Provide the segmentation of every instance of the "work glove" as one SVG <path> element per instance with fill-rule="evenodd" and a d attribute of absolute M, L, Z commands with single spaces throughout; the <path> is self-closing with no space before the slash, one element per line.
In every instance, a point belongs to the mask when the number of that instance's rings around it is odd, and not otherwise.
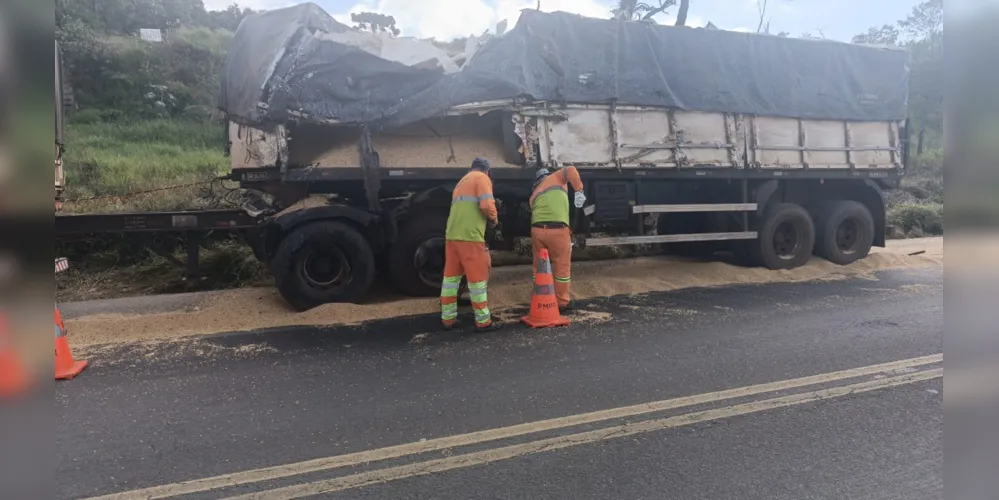
<path fill-rule="evenodd" d="M 586 198 L 583 192 L 577 191 L 574 195 L 574 206 L 577 208 L 581 208 L 585 205 Z"/>

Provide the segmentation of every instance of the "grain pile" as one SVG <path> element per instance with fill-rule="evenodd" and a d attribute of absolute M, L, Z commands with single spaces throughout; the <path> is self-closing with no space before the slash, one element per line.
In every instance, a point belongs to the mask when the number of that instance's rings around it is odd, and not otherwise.
<path fill-rule="evenodd" d="M 381 296 L 364 304 L 329 304 L 302 313 L 290 311 L 274 288 L 250 288 L 210 294 L 200 305 L 182 311 L 134 315 L 100 314 L 68 319 L 66 323 L 74 345 L 161 340 L 204 334 L 288 326 L 357 324 L 364 321 L 410 315 L 439 313 L 438 299 Z M 852 265 L 841 267 L 820 259 L 814 259 L 807 265 L 793 270 L 775 271 L 759 268 L 743 268 L 720 262 L 695 262 L 670 258 L 651 257 L 626 260 L 576 263 L 573 267 L 573 296 L 578 299 L 722 285 L 841 279 L 852 277 L 872 277 L 876 270 L 938 266 L 943 262 L 942 237 L 890 242 L 889 248 L 872 253 L 869 257 Z M 490 308 L 496 310 L 529 302 L 532 282 L 530 268 L 525 265 L 494 269 L 489 288 Z M 913 256 L 908 254 L 920 251 L 925 253 Z"/>

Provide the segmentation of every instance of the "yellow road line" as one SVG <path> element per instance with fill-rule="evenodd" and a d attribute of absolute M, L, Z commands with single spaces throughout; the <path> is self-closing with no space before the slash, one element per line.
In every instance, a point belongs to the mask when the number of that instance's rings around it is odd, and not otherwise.
<path fill-rule="evenodd" d="M 905 375 L 875 380 L 849 385 L 691 413 L 660 419 L 613 426 L 601 429 L 493 449 L 389 468 L 231 497 L 224 500 L 290 500 L 362 487 L 407 478 L 426 475 L 495 462 L 530 454 L 555 450 L 612 439 L 753 413 L 919 382 L 943 376 L 943 368 L 938 368 Z"/>
<path fill-rule="evenodd" d="M 476 444 L 540 432 L 675 409 L 696 405 L 866 376 L 942 362 L 943 354 L 935 354 L 921 357 L 756 385 L 568 416 L 409 443 L 342 455 L 315 459 L 168 484 L 95 497 L 86 500 L 147 500 L 165 498 L 328 470 L 423 453 Z"/>

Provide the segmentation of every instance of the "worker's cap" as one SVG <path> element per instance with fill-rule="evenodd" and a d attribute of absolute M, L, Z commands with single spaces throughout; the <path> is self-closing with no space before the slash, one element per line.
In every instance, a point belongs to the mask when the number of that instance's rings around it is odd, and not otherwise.
<path fill-rule="evenodd" d="M 550 172 L 547 168 L 540 168 L 536 173 L 535 180 L 539 179 L 551 173 Z"/>
<path fill-rule="evenodd" d="M 476 157 L 472 162 L 471 167 L 472 169 L 477 170 L 485 171 L 490 170 L 491 166 L 488 160 L 484 158 L 480 157 Z"/>

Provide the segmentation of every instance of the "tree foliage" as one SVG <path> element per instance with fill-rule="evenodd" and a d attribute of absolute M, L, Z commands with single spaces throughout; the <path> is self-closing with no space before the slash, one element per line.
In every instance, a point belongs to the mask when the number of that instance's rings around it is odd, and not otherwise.
<path fill-rule="evenodd" d="M 203 116 L 212 114 L 216 105 L 220 77 L 229 41 L 242 19 L 254 11 L 233 5 L 222 11 L 206 11 L 201 0 L 56 0 L 56 22 L 55 37 L 63 51 L 64 63 L 79 106 L 89 108 L 106 120 L 129 117 L 196 115 Z M 160 43 L 147 42 L 136 37 L 139 29 L 159 29 L 164 31 L 164 41 Z"/>
<path fill-rule="evenodd" d="M 665 12 L 670 8 L 677 5 L 677 0 L 659 0 L 654 4 L 640 2 L 637 0 L 619 0 L 617 7 L 611 11 L 615 18 L 623 20 L 637 20 L 654 22 L 654 17 Z M 677 27 L 685 25 L 689 8 L 689 0 L 679 0 L 679 6 L 676 23 Z"/>
<path fill-rule="evenodd" d="M 393 16 L 370 12 L 351 13 L 351 19 L 355 24 L 355 28 L 363 31 L 367 31 L 375 33 L 389 33 L 395 36 L 399 35 L 400 31 L 396 26 L 396 21 Z"/>
<path fill-rule="evenodd" d="M 926 142 L 925 148 L 938 148 L 942 146 L 943 124 L 944 77 L 943 40 L 943 0 L 925 0 L 913 8 L 909 15 L 895 24 L 871 28 L 865 33 L 855 36 L 852 41 L 856 43 L 899 46 L 908 49 L 911 57 L 909 111 L 912 129 Z"/>
<path fill-rule="evenodd" d="M 880 27 L 872 27 L 865 33 L 854 36 L 852 40 L 853 43 L 879 45 L 898 45 L 901 34 L 897 26 L 887 24 Z"/>

